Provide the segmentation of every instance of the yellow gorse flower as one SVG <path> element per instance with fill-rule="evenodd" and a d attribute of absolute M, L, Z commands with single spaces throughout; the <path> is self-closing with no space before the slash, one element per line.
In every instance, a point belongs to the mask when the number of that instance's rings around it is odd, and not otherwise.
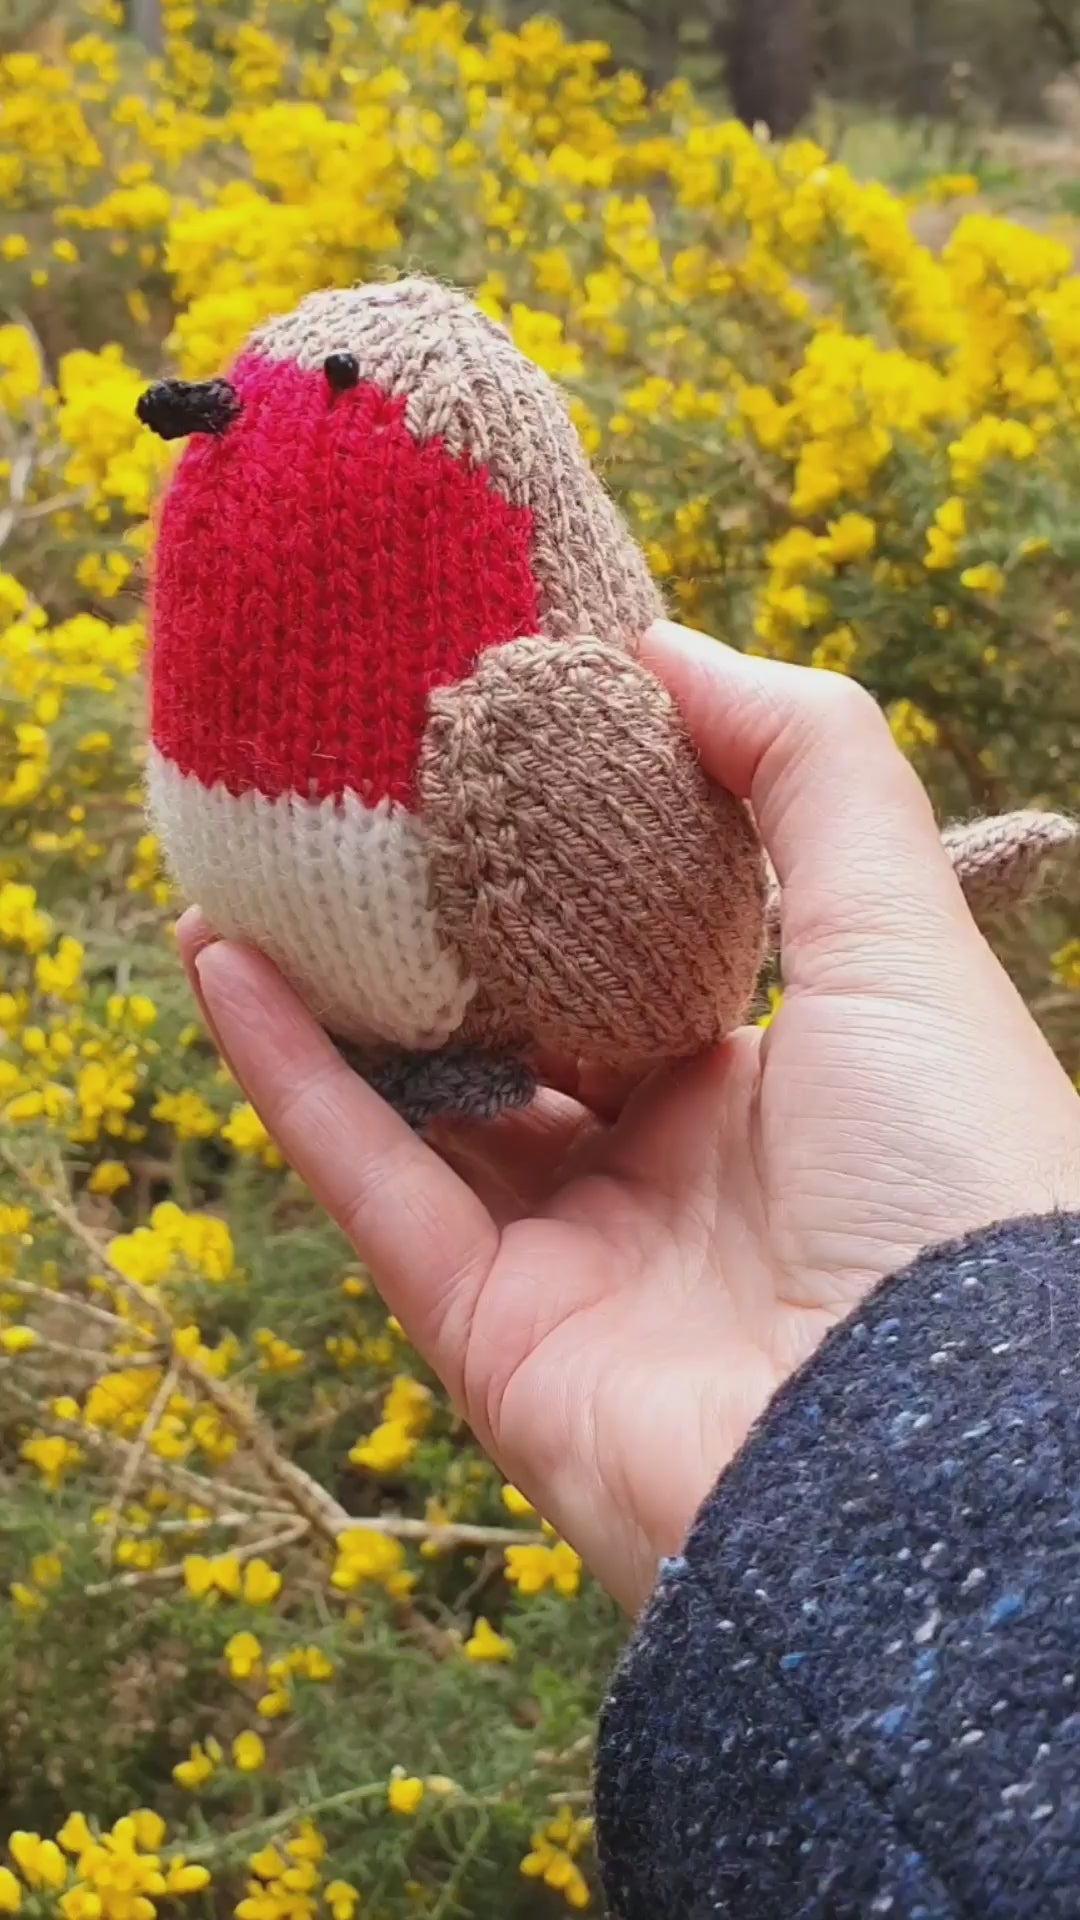
<path fill-rule="evenodd" d="M 202 1743 L 194 1743 L 191 1747 L 187 1758 L 173 1766 L 172 1772 L 174 1781 L 187 1791 L 195 1792 L 211 1778 L 222 1758 L 222 1751 L 218 1743 L 212 1739 Z"/>
<path fill-rule="evenodd" d="M 581 1557 L 565 1542 L 557 1541 L 553 1545 L 529 1544 L 508 1547 L 505 1552 L 506 1579 L 516 1586 L 522 1597 L 535 1595 L 550 1587 L 563 1597 L 573 1597 L 579 1591 L 581 1572 Z"/>
<path fill-rule="evenodd" d="M 551 1821 L 533 1831 L 531 1850 L 521 1861 L 519 1870 L 524 1877 L 539 1879 L 561 1895 L 571 1908 L 582 1910 L 590 1904 L 589 1888 L 575 1857 L 592 1835 L 592 1821 L 587 1818 L 576 1818 L 568 1806 L 563 1806 Z"/>
<path fill-rule="evenodd" d="M 566 388 L 575 426 L 623 507 L 675 615 L 760 653 L 862 678 L 882 697 L 894 737 L 958 808 L 972 779 L 1079 807 L 1061 691 L 1074 667 L 1075 425 L 1080 393 L 1080 286 L 1071 238 L 994 216 L 962 175 L 940 176 L 909 196 L 857 177 L 812 138 L 771 143 L 722 118 L 681 79 L 654 96 L 597 41 L 540 17 L 511 27 L 469 5 L 375 0 L 347 9 L 163 0 L 161 54 L 144 59 L 117 0 L 88 0 L 0 58 L 0 416 L 0 518 L 8 530 L 0 573 L 0 1131 L 78 1231 L 22 1192 L 0 1195 L 0 1361 L 32 1406 L 18 1416 L 16 1483 L 55 1526 L 93 1527 L 95 1611 L 147 1608 L 201 1650 L 191 1674 L 216 1676 L 221 1710 L 175 1732 L 173 1783 L 233 1832 L 265 1791 L 283 1806 L 325 1756 L 311 1727 L 353 1681 L 353 1648 L 470 1608 L 444 1592 L 458 1563 L 453 1522 L 540 1522 L 523 1494 L 493 1482 L 439 1396 L 411 1374 L 400 1325 L 380 1313 L 366 1278 L 326 1263 L 330 1287 L 284 1289 L 312 1220 L 260 1118 L 235 1090 L 176 980 L 170 880 L 143 818 L 145 601 L 153 502 L 175 454 L 138 425 L 134 402 L 151 378 L 217 375 L 253 328 L 320 287 L 383 279 L 402 265 L 466 277 L 484 309 Z M 76 1810 L 55 1834 L 17 1834 L 0 1870 L 0 1910 L 72 1920 L 150 1920 L 208 1884 L 208 1868 L 168 1847 L 160 1815 L 143 1808 L 105 1832 Z M 583 1581 L 578 1554 L 549 1529 L 505 1547 L 506 1611 L 447 1638 L 463 1700 L 502 1702 L 508 1685 L 476 1666 L 529 1663 L 546 1610 L 516 1625 L 536 1594 L 572 1600 Z M 356 1920 L 361 1891 L 334 1873 L 320 1829 L 299 1818 L 251 1854 L 237 1920 Z M 254 1421 L 283 1449 L 331 1434 L 344 1500 L 372 1518 L 296 1538 L 283 1584 L 274 1521 L 247 1526 L 248 1504 L 281 1502 L 251 1450 Z M 32 1659 L 66 1629 L 84 1562 L 57 1542 L 6 1576 L 12 1641 Z M 572 1908 L 585 1908 L 588 1824 L 563 1806 L 536 1825 L 520 1871 Z M 416 1833 L 408 1818 L 473 1791 L 416 1763 L 359 1789 L 404 1856 Z M 1080 974 L 1063 920 L 1047 1002 L 1054 1020 Z M 382 1503 L 428 1534 L 407 1549 Z M 72 1332 L 79 1302 L 97 1311 L 89 1341 Z M 920 239 L 926 202 L 947 243 Z"/>
<path fill-rule="evenodd" d="M 110 1259 L 125 1277 L 147 1286 L 186 1270 L 208 1281 L 222 1283 L 233 1277 L 236 1259 L 230 1232 L 225 1223 L 209 1215 L 188 1213 L 171 1201 L 161 1203 L 152 1210 L 149 1225 L 111 1240 L 108 1250 Z"/>
<path fill-rule="evenodd" d="M 423 1780 L 405 1773 L 404 1769 L 396 1768 L 391 1777 L 387 1791 L 387 1803 L 392 1812 L 405 1816 L 411 1816 L 417 1813 L 424 1798 L 425 1788 Z"/>
<path fill-rule="evenodd" d="M 158 1900 L 178 1898 L 204 1889 L 211 1880 L 207 1868 L 186 1862 L 182 1855 L 162 1856 L 167 1831 L 165 1821 L 152 1809 L 141 1809 L 116 1821 L 111 1829 L 98 1833 L 80 1811 L 71 1812 L 54 1839 L 21 1830 L 8 1835 L 7 1849 L 16 1869 L 0 1868 L 0 1912 L 18 1913 L 26 1896 L 48 1895 L 64 1920 L 156 1920 Z"/>
<path fill-rule="evenodd" d="M 482 1615 L 477 1619 L 471 1635 L 464 1643 L 463 1650 L 465 1657 L 476 1664 L 499 1663 L 512 1659 L 514 1651 L 513 1642 L 507 1637 L 499 1634 Z"/>
<path fill-rule="evenodd" d="M 246 1629 L 233 1635 L 224 1649 L 231 1677 L 238 1680 L 245 1680 L 253 1674 L 262 1658 L 262 1647 L 257 1637 Z"/>
<path fill-rule="evenodd" d="M 256 1557 L 243 1564 L 235 1552 L 211 1557 L 196 1554 L 187 1556 L 183 1563 L 184 1584 L 188 1593 L 195 1599 L 207 1599 L 219 1596 L 254 1606 L 268 1605 L 281 1590 L 281 1576 L 262 1557 Z M 246 1647 L 254 1638 L 241 1642 L 238 1635 L 237 1641 L 230 1641 L 230 1647 Z"/>
<path fill-rule="evenodd" d="M 261 1737 L 254 1731 L 248 1730 L 238 1735 L 234 1740 L 232 1746 L 232 1756 L 234 1765 L 241 1772 L 253 1772 L 261 1770 L 266 1761 L 266 1749 Z"/>
<path fill-rule="evenodd" d="M 384 1401 L 382 1419 L 369 1436 L 354 1445 L 348 1456 L 351 1463 L 375 1473 L 393 1474 L 402 1470 L 413 1458 L 420 1438 L 430 1423 L 433 1399 L 429 1389 L 408 1375 L 397 1375 Z"/>
<path fill-rule="evenodd" d="M 384 1587 L 391 1595 L 404 1596 L 413 1584 L 413 1577 L 405 1568 L 404 1550 L 399 1540 L 373 1529 L 351 1529 L 339 1535 L 337 1541 L 337 1560 L 331 1575 L 331 1585 L 343 1591 L 349 1591 L 368 1583 Z"/>

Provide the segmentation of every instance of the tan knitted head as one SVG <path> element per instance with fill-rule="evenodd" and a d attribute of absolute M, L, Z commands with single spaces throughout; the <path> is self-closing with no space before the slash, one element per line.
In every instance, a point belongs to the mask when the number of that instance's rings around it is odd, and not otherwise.
<path fill-rule="evenodd" d="M 539 628 L 554 639 L 586 634 L 632 643 L 663 609 L 639 549 L 589 467 L 564 402 L 551 380 L 517 350 L 507 333 L 462 293 L 433 281 L 411 278 L 394 283 L 313 294 L 294 312 L 257 331 L 251 344 L 260 353 L 318 374 L 333 353 L 355 358 L 360 383 L 374 382 L 386 396 L 403 399 L 405 425 L 419 443 L 437 439 L 452 456 L 484 470 L 493 488 L 513 507 L 527 509 L 532 517 L 531 565 L 539 590 Z"/>

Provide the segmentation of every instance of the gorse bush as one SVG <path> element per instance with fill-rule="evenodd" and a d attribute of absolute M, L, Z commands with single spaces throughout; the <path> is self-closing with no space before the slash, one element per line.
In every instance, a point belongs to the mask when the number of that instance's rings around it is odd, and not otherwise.
<path fill-rule="evenodd" d="M 935 250 L 915 237 L 925 212 L 833 165 L 812 141 L 775 149 L 707 116 L 681 83 L 652 99 L 607 54 L 539 19 L 510 34 L 454 5 L 236 6 L 167 5 L 163 56 L 148 61 L 107 3 L 0 56 L 0 544 L 0 1697 L 1 1911 L 87 1920 L 148 1920 L 171 1903 L 246 1920 L 545 1915 L 590 1902 L 588 1783 L 591 1715 L 621 1628 L 575 1556 L 482 1459 L 342 1242 L 291 1178 L 196 1025 L 171 947 L 169 890 L 140 811 L 142 587 L 152 500 L 171 455 L 133 415 L 148 378 L 216 372 L 254 324 L 322 285 L 422 269 L 465 283 L 569 393 L 582 437 L 627 510 L 676 614 L 738 644 L 865 679 L 948 813 L 1017 802 L 1077 803 L 1080 291 L 1067 242 L 952 204 L 972 183 L 931 179 L 921 194 L 947 241 Z M 1061 908 L 1047 907 L 1004 941 L 1031 1002 L 1075 1071 L 1080 953 Z"/>

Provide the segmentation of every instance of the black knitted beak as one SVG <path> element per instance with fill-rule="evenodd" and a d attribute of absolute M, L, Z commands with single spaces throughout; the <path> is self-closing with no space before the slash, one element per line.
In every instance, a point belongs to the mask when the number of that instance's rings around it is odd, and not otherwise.
<path fill-rule="evenodd" d="M 241 402 L 233 386 L 224 378 L 198 382 L 166 380 L 149 387 L 139 398 L 135 409 L 138 419 L 165 441 L 196 433 L 221 435 L 241 411 Z"/>

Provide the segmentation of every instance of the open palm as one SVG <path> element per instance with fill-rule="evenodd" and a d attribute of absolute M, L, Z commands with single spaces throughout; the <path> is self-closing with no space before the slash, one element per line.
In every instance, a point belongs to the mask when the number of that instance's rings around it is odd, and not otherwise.
<path fill-rule="evenodd" d="M 1004 1216 L 1080 1202 L 1080 1102 L 968 914 L 922 790 L 869 698 L 837 678 L 750 659 L 669 627 L 650 635 L 647 654 L 682 708 L 708 772 L 751 803 L 781 883 L 784 1002 L 769 1029 L 744 1028 L 704 1058 L 626 1091 L 562 1063 L 532 1109 L 487 1125 L 438 1130 L 426 1145 L 349 1069 L 270 964 L 255 953 L 217 940 L 196 913 L 181 922 L 180 944 L 222 1052 L 284 1152 L 352 1239 L 387 1301 L 493 1456 L 628 1608 L 647 1595 L 659 1555 L 677 1550 L 695 1509 L 779 1387 L 874 1283 L 928 1246 Z"/>

